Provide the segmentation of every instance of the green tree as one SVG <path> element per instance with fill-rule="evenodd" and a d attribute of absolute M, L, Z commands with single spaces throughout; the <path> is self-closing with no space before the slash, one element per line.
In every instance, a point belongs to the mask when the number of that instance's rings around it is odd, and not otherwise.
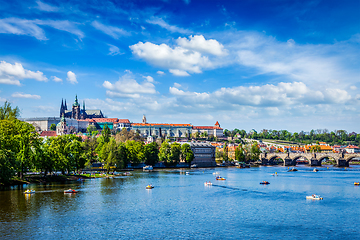
<path fill-rule="evenodd" d="M 117 163 L 116 167 L 122 169 L 126 167 L 129 161 L 128 155 L 129 155 L 128 151 L 126 147 L 125 143 L 120 142 L 118 145 L 118 154 Z"/>
<path fill-rule="evenodd" d="M 259 160 L 260 154 L 261 153 L 260 148 L 257 142 L 253 142 L 252 146 L 251 144 L 250 153 L 250 158 L 252 161 L 256 161 Z"/>
<path fill-rule="evenodd" d="M 235 159 L 239 161 L 240 162 L 246 162 L 246 154 L 244 149 L 243 148 L 242 144 L 240 144 L 235 150 Z"/>
<path fill-rule="evenodd" d="M 192 160 L 193 162 L 194 156 L 192 149 L 191 151 L 191 147 L 190 145 L 185 143 L 186 144 L 182 144 L 181 149 L 181 155 L 183 160 L 187 163 L 191 164 Z"/>
<path fill-rule="evenodd" d="M 136 141 L 132 140 L 134 141 L 127 141 L 125 144 L 128 151 L 128 156 L 129 162 L 133 163 L 134 164 L 138 164 L 144 161 L 144 144 L 145 143 Z"/>
<path fill-rule="evenodd" d="M 226 142 L 223 146 L 223 153 L 222 157 L 223 161 L 228 161 L 229 160 L 228 153 L 228 149 L 227 144 Z"/>
<path fill-rule="evenodd" d="M 108 124 L 105 124 L 103 129 L 102 132 L 102 136 L 105 143 L 108 143 L 110 141 L 111 133 L 110 128 L 106 125 Z"/>
<path fill-rule="evenodd" d="M 56 125 L 53 123 L 52 125 L 51 123 L 50 130 L 55 131 L 56 131 Z"/>
<path fill-rule="evenodd" d="M 19 117 L 20 115 L 20 111 L 18 107 L 12 108 L 10 103 L 7 101 L 6 100 L 3 106 L 4 107 L 0 107 L 0 120 L 13 120 Z"/>
<path fill-rule="evenodd" d="M 163 161 L 167 165 L 170 160 L 171 148 L 168 141 L 164 141 L 161 145 L 159 152 L 159 161 Z"/>
<path fill-rule="evenodd" d="M 158 146 L 156 142 L 151 142 L 153 143 L 146 144 L 144 148 L 145 164 L 148 165 L 155 165 L 159 160 L 159 155 L 158 157 L 159 151 Z"/>
<path fill-rule="evenodd" d="M 88 125 L 87 129 L 87 133 L 90 133 L 88 134 L 93 135 L 93 132 L 96 131 L 97 131 L 97 129 L 94 125 L 90 124 L 91 125 Z"/>
<path fill-rule="evenodd" d="M 170 145 L 171 150 L 170 157 L 170 164 L 175 166 L 177 164 L 180 162 L 181 150 L 181 145 L 178 143 L 175 142 Z"/>

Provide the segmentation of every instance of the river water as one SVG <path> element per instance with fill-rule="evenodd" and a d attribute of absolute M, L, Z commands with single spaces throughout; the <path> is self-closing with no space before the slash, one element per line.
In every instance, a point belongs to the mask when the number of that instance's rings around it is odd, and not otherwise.
<path fill-rule="evenodd" d="M 230 168 L 157 170 L 152 172 L 133 171 L 133 176 L 126 176 L 110 179 L 91 179 L 81 182 L 62 184 L 26 185 L 0 191 L 0 239 L 156 239 L 320 239 L 360 239 L 360 186 L 354 186 L 354 181 L 360 181 L 360 167 L 347 168 L 319 167 L 320 172 L 312 172 L 313 167 L 296 167 L 299 172 L 287 172 L 288 167 L 259 167 L 247 169 Z M 321 201 L 305 200 L 306 195 L 318 194 L 325 198 Z M 77 194 L 64 194 L 63 191 L 69 188 L 80 190 Z M 35 194 L 26 197 L 23 191 L 30 188 L 36 190 Z M 213 172 L 218 172 L 226 181 L 216 181 Z M 146 184 L 151 184 L 156 188 L 149 190 L 145 190 Z M 270 185 L 259 185 L 262 180 L 270 181 Z M 211 181 L 213 186 L 205 186 L 204 181 Z M 276 171 L 278 176 L 272 176 Z"/>

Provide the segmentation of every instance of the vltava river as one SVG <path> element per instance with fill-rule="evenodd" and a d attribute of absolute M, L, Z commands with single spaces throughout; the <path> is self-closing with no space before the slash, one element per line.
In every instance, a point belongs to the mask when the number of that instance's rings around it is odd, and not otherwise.
<path fill-rule="evenodd" d="M 127 176 L 111 179 L 93 179 L 80 183 L 37 185 L 32 185 L 0 191 L 0 239 L 214 239 L 360 239 L 360 234 L 360 186 L 354 186 L 354 181 L 360 181 L 360 168 L 356 167 L 346 169 L 321 167 L 319 172 L 313 172 L 311 167 L 297 167 L 298 172 L 287 172 L 287 167 L 260 167 L 247 169 L 224 168 L 186 170 L 162 170 L 151 172 L 134 171 L 132 176 Z M 305 200 L 306 195 L 319 194 L 325 199 L 321 201 Z M 22 193 L 27 188 L 35 189 L 36 193 L 29 197 Z M 64 194 L 62 191 L 69 188 L 80 190 L 77 194 Z M 216 181 L 213 172 L 219 172 L 227 181 Z M 145 190 L 146 184 L 152 184 L 156 187 L 151 190 Z M 270 181 L 270 185 L 259 185 L 262 180 Z M 204 186 L 204 181 L 211 181 L 213 186 Z M 278 176 L 271 176 L 276 171 Z"/>

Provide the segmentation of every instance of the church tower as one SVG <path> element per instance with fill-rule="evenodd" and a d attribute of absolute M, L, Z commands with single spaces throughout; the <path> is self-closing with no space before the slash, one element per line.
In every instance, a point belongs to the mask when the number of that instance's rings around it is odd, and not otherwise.
<path fill-rule="evenodd" d="M 142 122 L 144 124 L 148 123 L 145 121 L 147 121 L 145 115 L 143 115 Z"/>
<path fill-rule="evenodd" d="M 56 134 L 59 135 L 64 135 L 68 133 L 68 128 L 64 115 L 62 115 L 61 120 L 57 125 L 56 130 Z"/>
<path fill-rule="evenodd" d="M 65 112 L 64 104 L 63 103 L 63 98 L 62 100 L 60 110 L 60 119 L 62 117 Z"/>
<path fill-rule="evenodd" d="M 72 118 L 76 119 L 80 119 L 80 104 L 78 103 L 77 94 L 75 100 L 75 101 L 72 107 Z"/>

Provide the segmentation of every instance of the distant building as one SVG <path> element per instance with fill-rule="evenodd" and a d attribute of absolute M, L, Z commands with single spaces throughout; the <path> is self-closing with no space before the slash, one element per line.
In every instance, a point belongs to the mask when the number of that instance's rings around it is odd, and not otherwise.
<path fill-rule="evenodd" d="M 77 98 L 77 96 L 76 94 L 75 100 L 72 106 L 72 110 L 68 110 L 66 102 L 66 99 L 64 104 L 63 100 L 62 99 L 60 110 L 60 118 L 63 114 L 65 117 L 66 118 L 79 119 L 83 119 L 102 118 L 104 117 L 102 112 L 100 111 L 102 110 L 86 110 L 85 107 L 85 102 L 83 102 L 83 106 L 81 110 L 80 107 L 80 105 Z"/>
<path fill-rule="evenodd" d="M 346 147 L 343 149 L 347 152 L 345 153 L 360 153 L 360 148 L 356 146 L 355 146 L 350 145 Z"/>
<path fill-rule="evenodd" d="M 224 137 L 223 130 L 220 126 L 219 122 L 217 121 L 214 126 L 193 126 L 192 128 L 192 132 L 193 134 L 198 132 L 199 134 L 204 133 L 206 132 L 208 136 L 220 137 Z"/>
<path fill-rule="evenodd" d="M 56 129 L 56 135 L 64 135 L 69 133 L 69 129 L 65 119 L 64 115 L 63 115 L 60 122 L 57 124 Z"/>
<path fill-rule="evenodd" d="M 153 136 L 154 137 L 189 137 L 191 133 L 192 127 L 192 125 L 188 124 L 178 124 L 156 123 L 148 123 L 147 124 L 145 115 L 144 114 L 142 121 L 142 123 L 132 123 L 131 126 L 132 130 L 139 132 L 139 134 L 143 137 Z"/>
<path fill-rule="evenodd" d="M 186 143 L 189 144 L 194 154 L 194 160 L 190 164 L 194 164 L 198 167 L 211 167 L 216 166 L 215 156 L 216 148 L 216 147 L 208 143 L 196 143 L 190 142 L 192 143 Z M 180 143 L 183 144 L 187 144 L 185 143 Z"/>
<path fill-rule="evenodd" d="M 53 124 L 57 125 L 61 120 L 61 118 L 57 117 L 38 117 L 34 118 L 21 118 L 20 120 L 31 124 L 34 126 L 37 132 L 48 131 L 50 131 L 50 126 Z M 66 121 L 69 127 L 73 128 L 77 131 L 79 131 L 79 127 L 78 122 L 76 119 L 68 119 L 67 117 Z"/>
<path fill-rule="evenodd" d="M 131 124 L 129 120 L 128 119 L 108 118 L 93 118 L 91 119 L 79 120 L 79 122 L 87 122 L 89 126 L 90 124 L 95 126 L 96 128 L 100 130 L 104 128 L 105 124 L 106 125 L 112 130 L 114 129 L 115 130 L 120 131 L 124 128 L 127 128 L 125 129 L 130 130 L 131 126 Z M 83 123 L 84 125 L 86 124 L 84 123 Z"/>
<path fill-rule="evenodd" d="M 42 138 L 48 137 L 52 137 L 57 136 L 56 133 L 56 131 L 43 131 L 40 133 L 40 137 L 44 137 Z"/>

